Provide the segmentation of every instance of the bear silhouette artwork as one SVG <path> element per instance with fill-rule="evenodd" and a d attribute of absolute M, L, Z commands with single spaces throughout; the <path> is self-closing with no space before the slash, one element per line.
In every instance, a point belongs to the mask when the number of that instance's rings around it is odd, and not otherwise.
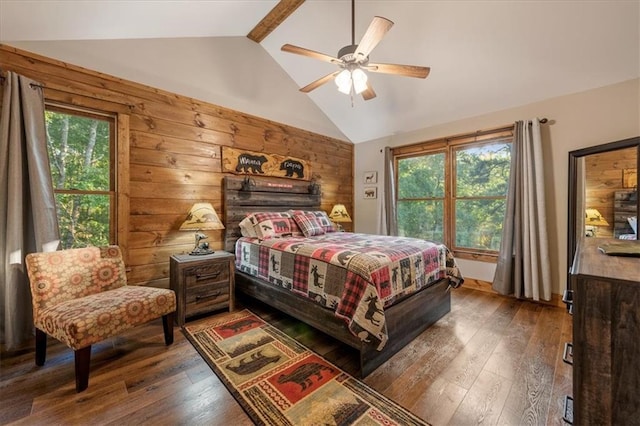
<path fill-rule="evenodd" d="M 268 356 L 263 355 L 261 350 L 257 352 L 252 354 L 247 358 L 240 359 L 239 363 L 234 366 L 230 365 L 230 364 L 226 366 L 227 369 L 239 375 L 246 375 L 254 373 L 270 363 L 276 363 L 281 359 L 280 355 Z"/>
<path fill-rule="evenodd" d="M 239 173 L 241 172 L 245 173 L 262 174 L 266 173 L 262 170 L 262 166 L 269 160 L 263 155 L 258 156 L 245 153 L 238 155 L 237 165 L 235 170 Z"/>
<path fill-rule="evenodd" d="M 315 376 L 319 382 L 323 377 L 322 371 L 327 370 L 331 373 L 335 373 L 335 370 L 329 367 L 316 362 L 313 362 L 301 365 L 288 374 L 282 374 L 278 377 L 277 381 L 280 385 L 289 382 L 295 383 L 300 386 L 302 391 L 313 385 L 313 381 L 311 377 Z"/>
<path fill-rule="evenodd" d="M 286 170 L 286 177 L 293 177 L 294 173 L 296 174 L 297 178 L 304 178 L 304 166 L 301 162 L 291 159 L 287 159 L 282 162 L 280 166 L 280 170 Z"/>

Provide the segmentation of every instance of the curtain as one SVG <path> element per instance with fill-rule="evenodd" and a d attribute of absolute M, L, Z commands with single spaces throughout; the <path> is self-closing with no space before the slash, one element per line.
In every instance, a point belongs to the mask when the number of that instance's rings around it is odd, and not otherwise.
<path fill-rule="evenodd" d="M 394 161 L 392 149 L 391 147 L 385 147 L 384 154 L 384 194 L 381 205 L 382 209 L 381 215 L 382 221 L 380 228 L 381 234 L 394 236 L 398 235 L 397 218 L 397 205 L 395 191 L 394 168 Z"/>
<path fill-rule="evenodd" d="M 543 166 L 541 134 L 539 119 L 515 122 L 508 193 L 506 200 L 506 215 L 503 223 L 502 240 L 493 285 L 493 289 L 502 294 L 508 295 L 512 294 L 519 298 L 525 297 L 535 300 L 551 300 L 551 281 L 549 268 L 545 266 L 549 261 Z"/>
<path fill-rule="evenodd" d="M 24 265 L 24 257 L 31 252 L 57 249 L 59 238 L 55 202 L 47 153 L 44 108 L 44 99 L 41 86 L 36 82 L 9 71 L 3 85 L 3 100 L 0 115 L 0 289 L 2 297 L 0 304 L 0 342 L 8 349 L 15 349 L 32 336 L 33 326 L 30 288 Z"/>

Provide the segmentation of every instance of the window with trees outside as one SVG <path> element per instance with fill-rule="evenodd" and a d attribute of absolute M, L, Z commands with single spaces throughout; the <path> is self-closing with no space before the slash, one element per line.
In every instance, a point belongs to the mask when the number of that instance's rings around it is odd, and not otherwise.
<path fill-rule="evenodd" d="M 503 129 L 486 133 L 463 136 L 394 149 L 397 192 L 397 218 L 399 235 L 420 238 L 443 243 L 453 250 L 456 257 L 476 259 L 494 260 L 500 248 L 511 157 L 512 131 Z"/>
<path fill-rule="evenodd" d="M 105 245 L 115 242 L 116 193 L 115 188 L 115 117 L 90 112 L 64 108 L 59 106 L 47 105 L 45 113 L 48 151 L 55 195 L 62 249 Z"/>

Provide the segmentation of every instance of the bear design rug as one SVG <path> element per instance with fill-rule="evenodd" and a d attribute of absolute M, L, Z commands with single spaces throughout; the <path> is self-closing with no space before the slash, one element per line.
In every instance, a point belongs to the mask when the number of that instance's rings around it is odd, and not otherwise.
<path fill-rule="evenodd" d="M 185 335 L 256 424 L 267 425 L 429 425 L 405 409 L 332 364 L 263 320 L 248 310 L 243 310 L 184 326 Z"/>

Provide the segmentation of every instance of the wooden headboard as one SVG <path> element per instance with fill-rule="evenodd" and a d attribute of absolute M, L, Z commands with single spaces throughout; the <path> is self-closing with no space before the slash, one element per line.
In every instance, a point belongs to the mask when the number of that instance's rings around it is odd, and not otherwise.
<path fill-rule="evenodd" d="M 224 197 L 223 201 L 225 228 L 224 251 L 234 252 L 237 239 L 241 237 L 239 223 L 250 213 L 265 211 L 279 212 L 291 209 L 314 210 L 319 210 L 321 202 L 321 192 L 319 184 L 306 181 L 279 178 L 252 176 L 226 176 L 223 181 Z"/>

